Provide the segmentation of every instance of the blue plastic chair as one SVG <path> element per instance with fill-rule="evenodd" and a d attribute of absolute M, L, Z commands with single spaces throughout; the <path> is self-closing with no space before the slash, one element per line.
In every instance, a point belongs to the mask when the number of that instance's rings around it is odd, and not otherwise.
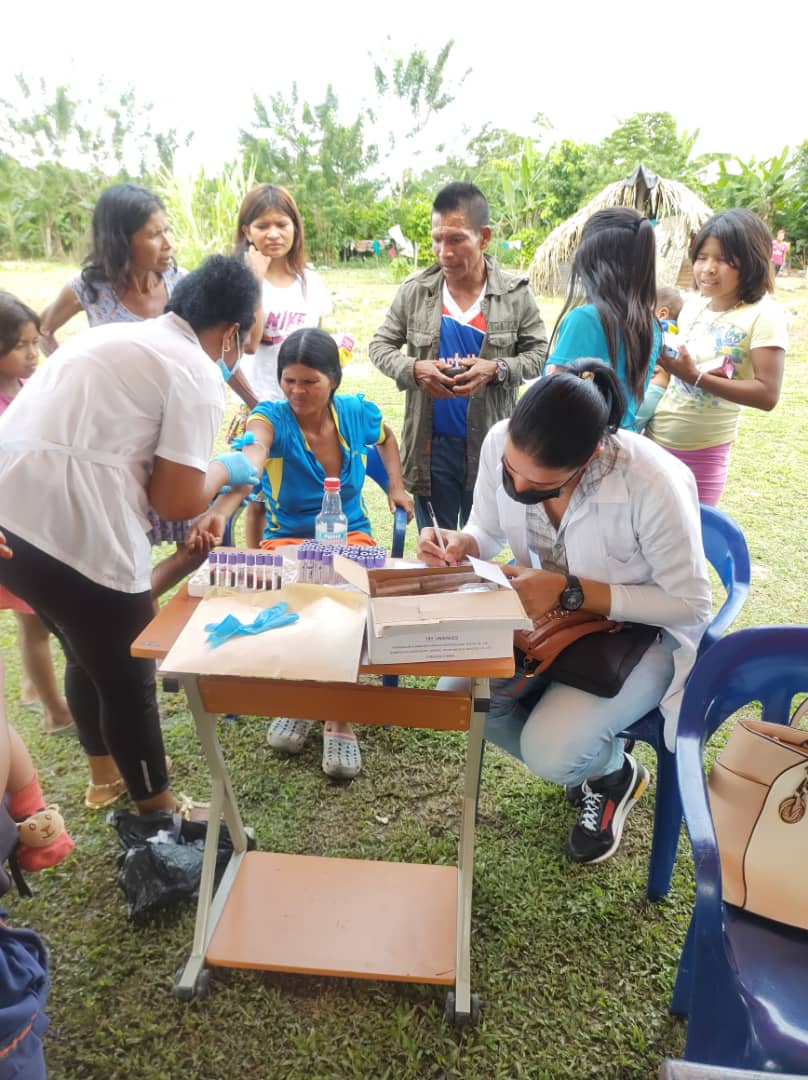
<path fill-rule="evenodd" d="M 686 823 L 694 856 L 696 883 L 695 907 L 680 962 L 671 1011 L 689 1015 L 685 1060 L 765 1071 L 808 1074 L 808 932 L 747 913 L 722 901 L 720 864 L 704 773 L 703 755 L 706 741 L 727 718 L 750 702 L 761 702 L 764 721 L 788 724 L 794 695 L 808 691 L 808 627 L 778 626 L 743 629 L 716 643 L 694 668 L 686 688 L 677 736 L 677 770 Z M 792 869 L 805 877 L 808 905 L 808 851 L 805 861 Z"/>
<path fill-rule="evenodd" d="M 664 720 L 659 709 L 653 709 L 620 735 L 628 740 L 646 742 L 654 748 L 657 756 L 655 815 L 647 884 L 647 897 L 653 901 L 661 900 L 668 893 L 681 830 L 682 812 L 676 777 L 675 755 L 666 749 L 663 736 Z M 703 636 L 699 651 L 699 656 L 724 634 L 742 608 L 748 595 L 751 572 L 748 548 L 742 531 L 734 520 L 714 507 L 702 505 L 700 509 L 703 541 L 706 558 L 718 574 L 727 594 L 724 602 Z M 479 801 L 479 780 L 477 795 Z"/>
<path fill-rule="evenodd" d="M 682 811 L 677 782 L 675 754 L 666 749 L 663 736 L 664 720 L 660 710 L 655 708 L 622 733 L 624 738 L 646 742 L 654 748 L 657 758 L 655 814 L 647 884 L 647 897 L 654 902 L 668 894 L 677 851 L 682 821 Z M 725 634 L 742 608 L 748 595 L 751 573 L 750 559 L 745 537 L 736 522 L 722 511 L 703 504 L 700 508 L 703 543 L 706 558 L 718 575 L 727 593 L 725 601 L 705 632 L 698 651 L 700 656 Z"/>
<path fill-rule="evenodd" d="M 368 476 L 377 483 L 386 494 L 389 492 L 389 483 L 386 469 L 376 446 L 371 444 L 366 447 L 367 456 L 366 463 L 366 471 Z M 393 531 L 391 549 L 391 556 L 398 558 L 403 558 L 407 523 L 407 513 L 400 507 L 396 507 L 393 518 Z"/>

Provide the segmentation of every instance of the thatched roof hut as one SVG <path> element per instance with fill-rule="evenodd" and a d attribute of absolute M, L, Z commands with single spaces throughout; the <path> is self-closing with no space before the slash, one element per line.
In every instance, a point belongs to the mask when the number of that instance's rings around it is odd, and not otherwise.
<path fill-rule="evenodd" d="M 569 277 L 569 266 L 580 239 L 581 231 L 588 218 L 598 210 L 622 206 L 634 207 L 657 221 L 657 277 L 659 286 L 675 284 L 683 276 L 682 284 L 689 285 L 689 263 L 687 256 L 690 238 L 712 214 L 711 209 L 695 193 L 679 182 L 655 176 L 640 165 L 629 177 L 611 184 L 550 233 L 536 251 L 530 265 L 530 278 L 533 289 L 538 294 L 564 291 Z"/>

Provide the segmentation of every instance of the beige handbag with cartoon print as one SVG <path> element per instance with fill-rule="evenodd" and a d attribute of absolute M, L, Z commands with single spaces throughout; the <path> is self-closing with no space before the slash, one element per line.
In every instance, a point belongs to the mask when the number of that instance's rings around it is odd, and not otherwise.
<path fill-rule="evenodd" d="M 723 899 L 727 902 L 764 917 L 808 930 L 808 732 L 788 726 L 754 720 L 740 720 L 714 763 L 707 782 L 721 863 Z"/>

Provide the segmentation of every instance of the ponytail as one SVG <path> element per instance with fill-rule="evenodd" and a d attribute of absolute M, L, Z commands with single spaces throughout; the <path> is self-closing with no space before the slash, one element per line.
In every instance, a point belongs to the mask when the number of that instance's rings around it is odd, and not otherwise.
<path fill-rule="evenodd" d="M 567 298 L 555 326 L 551 341 L 551 353 L 564 317 L 584 301 L 593 305 L 601 323 L 612 368 L 617 369 L 622 344 L 625 357 L 625 379 L 628 391 L 636 403 L 642 400 L 655 339 L 654 328 L 656 242 L 652 223 L 632 207 L 618 207 L 595 212 L 584 224 L 580 241 L 573 260 Z"/>
<path fill-rule="evenodd" d="M 518 402 L 509 424 L 509 435 L 513 444 L 543 466 L 558 469 L 579 467 L 586 463 L 603 440 L 618 430 L 626 407 L 625 395 L 616 373 L 608 366 L 595 359 L 580 359 L 573 364 L 533 384 Z"/>

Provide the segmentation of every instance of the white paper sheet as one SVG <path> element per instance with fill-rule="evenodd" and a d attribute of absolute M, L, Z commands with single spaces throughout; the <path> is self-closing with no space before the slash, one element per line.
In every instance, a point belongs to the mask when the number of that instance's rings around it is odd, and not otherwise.
<path fill-rule="evenodd" d="M 320 586 L 291 584 L 278 591 L 250 596 L 243 593 L 228 593 L 218 590 L 201 601 L 161 665 L 161 672 L 173 674 L 203 674 L 319 681 L 356 682 L 366 621 L 367 598 L 359 593 Z M 296 624 L 256 635 L 238 635 L 213 650 L 207 643 L 206 624 L 219 622 L 230 613 L 245 623 L 252 622 L 261 610 L 285 600 L 300 617 Z"/>
<path fill-rule="evenodd" d="M 469 556 L 469 561 L 473 568 L 477 576 L 501 586 L 509 589 L 513 588 L 511 582 L 503 573 L 500 565 Z"/>

